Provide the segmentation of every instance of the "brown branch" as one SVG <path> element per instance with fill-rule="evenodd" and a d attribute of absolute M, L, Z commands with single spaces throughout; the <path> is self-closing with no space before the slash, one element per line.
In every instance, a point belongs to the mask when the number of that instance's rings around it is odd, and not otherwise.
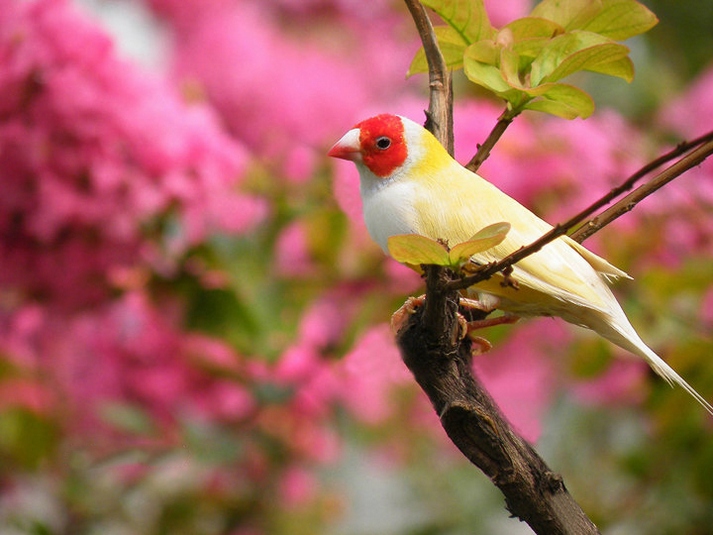
<path fill-rule="evenodd" d="M 482 164 L 489 156 L 492 149 L 502 136 L 513 120 L 520 112 L 514 112 L 507 107 L 500 116 L 496 124 L 482 145 L 479 145 L 476 153 L 471 160 L 464 166 L 471 171 L 476 173 Z"/>
<path fill-rule="evenodd" d="M 505 496 L 507 509 L 515 516 L 528 523 L 535 533 L 551 535 L 589 535 L 599 533 L 596 527 L 587 517 L 568 492 L 561 477 L 551 471 L 534 449 L 514 431 L 502 414 L 491 397 L 472 373 L 470 344 L 468 340 L 454 341 L 443 335 L 435 337 L 426 318 L 426 306 L 417 311 L 396 337 L 405 363 L 429 398 L 448 436 L 466 457 L 486 474 Z M 441 288 L 428 294 L 426 302 L 433 300 L 443 307 L 439 316 L 451 323 L 441 332 L 450 333 L 459 328 L 454 312 L 458 293 Z"/>
<path fill-rule="evenodd" d="M 571 237 L 580 243 L 622 215 L 630 211 L 642 200 L 688 170 L 700 164 L 713 153 L 713 132 L 710 132 L 690 142 L 680 144 L 674 149 L 646 165 L 620 186 L 608 194 L 606 198 L 611 197 L 612 199 L 632 187 L 635 181 L 647 174 L 654 169 L 697 146 L 697 148 L 674 164 L 597 216 L 583 225 L 573 233 Z"/>
<path fill-rule="evenodd" d="M 426 286 L 426 302 L 396 336 L 403 360 L 431 401 L 447 434 L 468 459 L 482 470 L 505 495 L 507 506 L 512 514 L 527 522 L 537 534 L 596 534 L 597 529 L 566 490 L 561 478 L 552 472 L 529 444 L 514 432 L 489 395 L 472 374 L 470 340 L 462 338 L 457 313 L 459 294 L 448 286 L 456 275 L 440 266 L 425 266 Z M 414 20 L 423 44 L 429 67 L 430 101 L 426 126 L 453 155 L 453 129 L 451 80 L 425 9 L 417 0 L 405 0 Z M 500 136 L 509 123 L 502 118 Z M 492 147 L 497 139 L 485 142 Z"/>
<path fill-rule="evenodd" d="M 411 14 L 422 42 L 427 60 L 429 71 L 429 81 L 430 95 L 426 126 L 448 151 L 452 156 L 454 152 L 453 117 L 452 109 L 453 101 L 451 74 L 447 67 L 445 60 L 439 48 L 433 27 L 424 6 L 417 0 L 404 0 Z"/>
<path fill-rule="evenodd" d="M 695 150 L 640 187 L 595 218 L 582 225 L 571 237 L 580 243 L 623 214 L 632 210 L 637 203 L 689 169 L 698 165 L 713 153 L 713 131 L 690 142 L 684 143 L 641 168 L 623 183 L 565 222 L 554 226 L 551 230 L 530 244 L 521 248 L 502 259 L 482 267 L 477 273 L 448 283 L 448 289 L 463 289 L 483 281 L 504 270 L 541 249 L 547 244 L 564 235 L 591 216 L 598 210 L 632 187 L 635 182 L 657 167 L 696 146 L 701 145 Z"/>

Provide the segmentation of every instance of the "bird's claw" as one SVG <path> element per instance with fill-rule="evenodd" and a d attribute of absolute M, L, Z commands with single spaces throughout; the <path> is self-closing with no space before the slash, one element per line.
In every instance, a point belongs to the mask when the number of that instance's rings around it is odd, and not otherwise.
<path fill-rule="evenodd" d="M 409 317 L 415 313 L 416 309 L 420 306 L 422 306 L 425 301 L 425 294 L 418 297 L 408 297 L 404 304 L 391 316 L 391 329 L 394 334 L 396 334 L 401 330 L 408 320 Z"/>

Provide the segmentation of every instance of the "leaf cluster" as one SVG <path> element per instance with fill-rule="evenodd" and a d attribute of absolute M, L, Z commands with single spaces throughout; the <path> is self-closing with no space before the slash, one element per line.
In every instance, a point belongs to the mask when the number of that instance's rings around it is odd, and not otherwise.
<path fill-rule="evenodd" d="M 482 229 L 471 238 L 465 242 L 457 244 L 451 248 L 446 244 L 421 235 L 413 234 L 396 235 L 389 238 L 387 244 L 391 257 L 397 261 L 410 266 L 435 265 L 447 267 L 456 271 L 460 271 L 464 264 L 468 263 L 472 256 L 496 246 L 504 240 L 511 227 L 510 223 L 500 222 L 488 226 Z"/>
<path fill-rule="evenodd" d="M 448 68 L 462 69 L 469 80 L 505 100 L 512 117 L 527 109 L 540 111 L 568 119 L 589 117 L 594 109 L 593 99 L 586 92 L 561 80 L 579 71 L 590 71 L 621 78 L 629 82 L 633 79 L 634 71 L 628 47 L 618 42 L 645 32 L 658 22 L 657 16 L 635 0 L 542 0 L 528 16 L 513 21 L 499 29 L 491 25 L 482 0 L 422 0 L 423 4 L 436 12 L 447 25 L 433 28 Z M 416 54 L 409 69 L 408 75 L 427 71 L 427 57 L 422 47 Z"/>

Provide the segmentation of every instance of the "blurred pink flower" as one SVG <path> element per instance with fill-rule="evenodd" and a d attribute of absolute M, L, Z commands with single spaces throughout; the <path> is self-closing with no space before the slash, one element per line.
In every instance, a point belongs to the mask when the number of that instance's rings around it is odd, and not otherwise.
<path fill-rule="evenodd" d="M 0 270 L 0 286 L 22 287 L 28 294 L 73 305 L 91 303 L 106 296 L 109 285 L 105 275 L 115 267 L 154 261 L 144 255 L 147 242 L 159 247 L 170 262 L 213 232 L 245 232 L 265 215 L 266 205 L 258 200 L 235 191 L 248 159 L 243 149 L 221 131 L 216 117 L 204 106 L 187 104 L 166 83 L 116 58 L 111 40 L 66 0 L 37 0 L 6 3 L 0 22 L 0 56 L 5 67 L 0 74 L 0 178 L 6 186 L 0 204 L 0 254 L 6 259 Z"/>
<path fill-rule="evenodd" d="M 542 419 L 552 399 L 556 386 L 556 375 L 553 358 L 564 349 L 570 337 L 566 327 L 560 322 L 550 319 L 531 320 L 515 327 L 510 337 L 490 352 L 474 357 L 474 369 L 486 388 L 515 428 L 529 441 L 536 442 L 540 434 Z M 487 331 L 483 336 L 487 337 Z"/>
<path fill-rule="evenodd" d="M 580 401 L 590 405 L 606 406 L 641 403 L 645 394 L 644 385 L 648 367 L 643 361 L 630 359 L 616 359 L 603 374 L 589 381 L 579 381 L 571 386 L 575 395 Z"/>
<path fill-rule="evenodd" d="M 287 277 L 306 277 L 315 273 L 316 267 L 315 263 L 310 253 L 307 232 L 303 221 L 298 220 L 289 224 L 282 229 L 276 243 L 276 261 L 275 270 L 279 275 Z"/>
<path fill-rule="evenodd" d="M 392 404 L 391 397 L 394 387 L 401 386 L 412 381 L 411 375 L 401 359 L 389 326 L 382 324 L 369 329 L 355 344 L 351 351 L 343 358 L 341 373 L 344 383 L 340 395 L 347 408 L 359 419 L 370 424 L 378 424 L 393 416 L 395 408 Z"/>
<path fill-rule="evenodd" d="M 403 78 L 413 52 L 404 47 L 399 29 L 406 23 L 386 2 L 379 8 L 371 4 L 368 10 L 354 8 L 349 2 L 329 3 L 330 9 L 321 13 L 323 23 L 310 25 L 310 32 L 301 31 L 299 25 L 284 23 L 315 4 L 304 5 L 298 11 L 294 4 L 254 2 L 234 3 L 214 0 L 209 5 L 197 0 L 153 0 L 152 5 L 169 19 L 179 37 L 175 43 L 175 68 L 177 78 L 192 86 L 199 85 L 218 110 L 232 132 L 265 160 L 272 168 L 283 169 L 291 180 L 303 181 L 324 149 L 324 145 L 343 128 L 356 122 L 363 110 L 379 101 L 384 102 L 403 92 Z M 416 43 L 417 36 L 412 33 L 411 40 Z"/>
<path fill-rule="evenodd" d="M 314 499 L 318 489 L 318 483 L 315 474 L 311 471 L 305 468 L 294 466 L 289 468 L 281 475 L 280 486 L 280 500 L 288 509 L 298 507 L 305 504 Z"/>
<path fill-rule="evenodd" d="M 663 220 L 668 228 L 659 245 L 659 255 L 674 265 L 690 253 L 712 255 L 713 251 L 713 230 L 709 222 L 710 207 L 713 203 L 713 159 L 708 158 L 698 166 L 691 169 L 666 186 L 665 193 L 653 195 L 646 200 L 650 210 Z M 711 123 L 710 118 L 713 114 L 713 65 L 706 70 L 680 95 L 665 106 L 659 116 L 659 121 L 662 126 L 670 130 L 680 139 L 692 139 L 711 131 Z"/>

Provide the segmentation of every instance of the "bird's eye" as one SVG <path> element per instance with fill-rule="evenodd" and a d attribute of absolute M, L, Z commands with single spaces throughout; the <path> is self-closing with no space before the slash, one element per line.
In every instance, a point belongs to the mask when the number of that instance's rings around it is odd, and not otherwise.
<path fill-rule="evenodd" d="M 388 149 L 391 145 L 391 139 L 385 136 L 382 136 L 377 138 L 375 143 L 377 148 L 381 149 L 379 150 L 384 150 Z"/>

